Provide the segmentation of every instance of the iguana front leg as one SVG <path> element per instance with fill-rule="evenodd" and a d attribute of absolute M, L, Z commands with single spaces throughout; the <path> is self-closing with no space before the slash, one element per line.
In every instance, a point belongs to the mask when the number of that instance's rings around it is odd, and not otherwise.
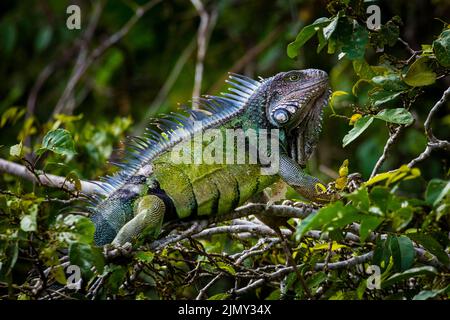
<path fill-rule="evenodd" d="M 119 231 L 112 243 L 114 245 L 119 246 L 131 241 L 139 235 L 144 234 L 156 237 L 160 232 L 166 207 L 162 199 L 155 195 L 147 195 L 137 199 L 134 209 L 134 218 L 127 222 Z"/>
<path fill-rule="evenodd" d="M 306 198 L 312 201 L 317 202 L 329 202 L 339 197 L 337 194 L 331 194 L 324 192 L 320 185 L 324 186 L 324 184 L 318 179 L 305 173 L 300 165 L 291 158 L 285 154 L 280 154 L 280 159 L 279 174 L 284 181 L 289 185 L 293 187 L 296 191 Z"/>

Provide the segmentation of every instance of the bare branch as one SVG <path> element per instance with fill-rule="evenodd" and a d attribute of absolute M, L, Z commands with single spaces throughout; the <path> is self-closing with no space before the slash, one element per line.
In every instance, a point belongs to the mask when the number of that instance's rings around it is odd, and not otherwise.
<path fill-rule="evenodd" d="M 441 140 L 435 137 L 432 132 L 431 123 L 433 117 L 436 113 L 440 107 L 444 105 L 450 95 L 450 86 L 444 92 L 442 96 L 439 100 L 433 107 L 430 111 L 424 123 L 424 129 L 428 140 L 426 149 L 417 157 L 408 163 L 408 167 L 414 167 L 418 162 L 422 161 L 430 156 L 432 151 L 436 149 L 440 149 L 449 150 L 450 148 L 450 142 L 445 140 Z"/>
<path fill-rule="evenodd" d="M 383 153 L 382 154 L 375 165 L 373 169 L 369 179 L 373 178 L 381 167 L 386 159 L 393 145 L 396 141 L 403 127 L 399 126 L 394 129 L 392 133 L 390 131 L 389 137 L 384 147 Z"/>
<path fill-rule="evenodd" d="M 42 185 L 55 188 L 59 188 L 71 191 L 77 191 L 73 183 L 69 181 L 64 177 L 43 173 L 38 174 L 37 176 L 25 166 L 17 164 L 13 162 L 2 159 L 0 159 L 0 172 L 8 173 L 36 183 L 42 184 Z M 85 181 L 81 181 L 81 191 L 86 194 L 99 193 L 103 193 L 103 191 L 97 184 Z"/>
<path fill-rule="evenodd" d="M 436 113 L 440 107 L 442 107 L 450 95 L 450 87 L 448 87 L 444 92 L 442 96 L 439 100 L 433 107 L 430 111 L 424 123 L 425 132 L 429 140 L 433 140 L 435 138 L 432 132 L 431 125 L 431 121 L 433 117 Z"/>
<path fill-rule="evenodd" d="M 224 233 L 228 234 L 248 232 L 252 233 L 256 235 L 265 236 L 274 236 L 278 234 L 269 227 L 265 225 L 253 223 L 252 225 L 242 225 L 220 226 L 211 228 L 204 230 L 199 233 L 194 235 L 193 238 L 208 237 L 215 234 Z M 288 235 L 292 235 L 290 230 L 283 230 L 283 234 L 284 233 Z"/>
<path fill-rule="evenodd" d="M 322 263 L 318 263 L 314 265 L 314 270 L 320 271 L 318 270 L 323 270 L 326 265 L 328 270 L 331 270 L 338 269 L 347 268 L 360 264 L 362 264 L 372 259 L 373 255 L 373 251 L 369 252 L 359 256 L 353 257 L 349 259 L 342 261 L 331 263 L 326 264 L 326 262 Z"/>
<path fill-rule="evenodd" d="M 285 205 L 271 205 L 259 203 L 249 203 L 234 210 L 237 212 L 244 213 L 247 215 L 255 214 L 271 216 L 286 217 L 294 217 L 303 219 L 316 211 L 314 207 L 306 204 L 300 207 L 297 207 Z"/>
<path fill-rule="evenodd" d="M 223 276 L 223 273 L 220 273 L 215 277 L 206 285 L 200 290 L 195 300 L 199 300 L 205 295 L 207 290 L 218 280 Z"/>

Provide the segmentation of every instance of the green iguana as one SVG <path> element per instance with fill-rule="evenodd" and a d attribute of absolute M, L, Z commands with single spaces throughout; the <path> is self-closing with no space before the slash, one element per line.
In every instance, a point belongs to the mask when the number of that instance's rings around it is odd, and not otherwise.
<path fill-rule="evenodd" d="M 148 128 L 144 136 L 132 138 L 131 146 L 132 150 L 128 160 L 118 165 L 121 169 L 117 174 L 104 178 L 100 185 L 104 191 L 103 195 L 96 196 L 89 207 L 96 228 L 95 241 L 97 245 L 113 244 L 121 245 L 132 240 L 141 234 L 157 236 L 164 221 L 201 218 L 211 215 L 227 214 L 281 178 L 303 196 L 313 201 L 330 201 L 333 196 L 323 191 L 323 185 L 319 188 L 320 181 L 302 171 L 316 145 L 321 128 L 323 106 L 327 104 L 330 93 L 327 72 L 315 69 L 306 69 L 279 73 L 273 77 L 257 80 L 235 74 L 229 76 L 230 91 L 220 96 L 206 96 L 195 101 L 199 108 L 187 110 L 188 115 L 174 113 L 157 121 L 158 130 Z M 270 155 L 279 154 L 276 174 L 261 174 L 261 169 L 266 165 L 259 161 L 250 163 L 248 155 L 244 164 L 228 163 L 210 163 L 198 162 L 188 154 L 191 163 L 178 163 L 173 160 L 173 150 L 180 147 L 189 149 L 194 143 L 195 135 L 213 128 L 223 133 L 231 129 L 254 130 L 257 136 L 276 128 L 279 146 L 273 150 L 264 145 Z M 252 145 L 247 136 L 246 146 Z M 237 150 L 234 141 L 231 149 Z M 202 142 L 202 147 L 207 147 L 208 143 Z"/>

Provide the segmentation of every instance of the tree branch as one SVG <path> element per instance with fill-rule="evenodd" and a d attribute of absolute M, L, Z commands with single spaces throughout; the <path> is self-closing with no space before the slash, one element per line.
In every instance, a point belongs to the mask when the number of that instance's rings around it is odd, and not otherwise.
<path fill-rule="evenodd" d="M 4 159 L 0 159 L 0 172 L 8 173 L 39 184 L 50 187 L 63 189 L 71 191 L 77 191 L 74 184 L 63 177 L 50 174 L 42 173 L 34 173 L 26 167 Z M 104 192 L 97 184 L 85 181 L 81 181 L 81 191 L 86 194 L 98 193 L 102 193 Z"/>
<path fill-rule="evenodd" d="M 442 96 L 430 111 L 424 123 L 424 128 L 427 139 L 428 140 L 426 148 L 419 156 L 412 160 L 408 163 L 408 167 L 414 167 L 417 163 L 422 161 L 430 156 L 432 151 L 436 149 L 440 149 L 449 150 L 450 148 L 450 142 L 445 140 L 441 140 L 435 137 L 432 132 L 431 123 L 433 117 L 436 113 L 440 107 L 442 107 L 450 96 L 450 86 L 444 92 Z"/>
<path fill-rule="evenodd" d="M 402 130 L 403 126 L 399 126 L 394 129 L 394 132 L 390 132 L 389 137 L 384 147 L 383 153 L 382 154 L 375 165 L 370 176 L 369 180 L 375 176 L 383 164 L 387 157 L 392 147 L 397 140 L 399 135 Z"/>

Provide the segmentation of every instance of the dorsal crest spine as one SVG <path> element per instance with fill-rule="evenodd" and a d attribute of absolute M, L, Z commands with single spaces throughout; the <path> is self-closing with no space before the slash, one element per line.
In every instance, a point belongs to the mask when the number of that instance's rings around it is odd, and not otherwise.
<path fill-rule="evenodd" d="M 239 74 L 230 73 L 229 78 L 225 81 L 230 84 L 229 91 L 221 94 L 224 96 L 205 96 L 194 99 L 193 103 L 199 107 L 195 109 L 189 109 L 182 105 L 182 110 L 186 112 L 189 116 L 179 113 L 171 113 L 154 120 L 142 136 L 129 137 L 129 142 L 127 146 L 127 153 L 122 162 L 113 164 L 121 169 L 116 174 L 101 178 L 101 183 L 97 183 L 105 193 L 90 200 L 92 208 L 100 202 L 105 200 L 126 184 L 131 178 L 138 173 L 139 169 L 148 164 L 158 156 L 183 140 L 191 137 L 200 130 L 212 128 L 232 118 L 243 111 L 251 96 L 257 92 L 265 80 L 258 81 Z"/>

